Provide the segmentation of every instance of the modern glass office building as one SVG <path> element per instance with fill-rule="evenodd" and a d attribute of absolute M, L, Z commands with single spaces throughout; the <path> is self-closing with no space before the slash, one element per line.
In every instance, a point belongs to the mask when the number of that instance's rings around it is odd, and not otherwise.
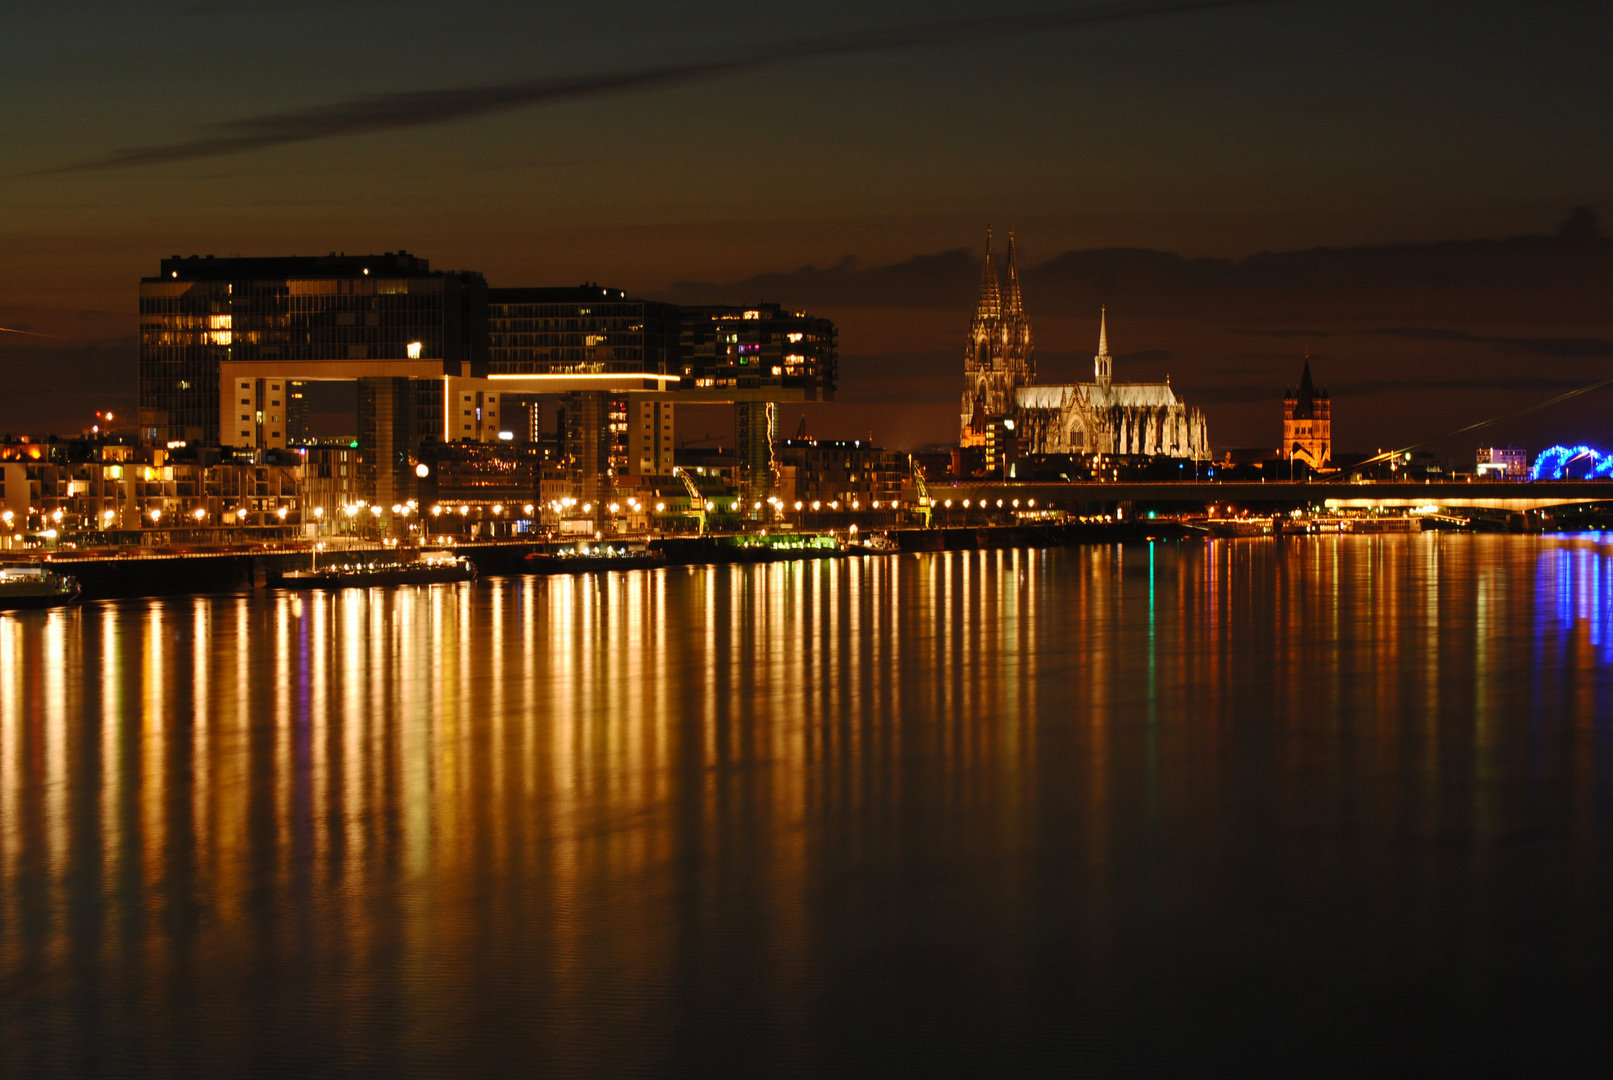
<path fill-rule="evenodd" d="M 836 331 L 832 321 L 771 303 L 746 307 L 689 307 L 683 308 L 680 347 L 680 363 L 684 389 L 754 391 L 763 399 L 822 401 L 833 399 L 837 372 Z M 767 391 L 779 391 L 778 398 L 768 398 Z"/>
<path fill-rule="evenodd" d="M 496 375 L 558 375 L 645 372 L 661 374 L 676 373 L 680 312 L 676 305 L 628 298 L 621 290 L 585 285 L 572 288 L 502 288 L 489 290 L 490 372 Z"/>
<path fill-rule="evenodd" d="M 139 422 L 145 438 L 267 446 L 284 445 L 292 432 L 301 401 L 290 386 L 258 387 L 263 378 L 246 378 L 247 386 L 221 387 L 221 365 L 249 365 L 286 382 L 397 377 L 485 375 L 487 352 L 487 288 L 480 273 L 432 271 L 425 260 L 401 251 L 383 255 L 267 258 L 174 257 L 162 260 L 158 276 L 141 279 L 139 295 Z M 422 385 L 416 395 L 422 434 L 440 430 L 441 387 Z"/>

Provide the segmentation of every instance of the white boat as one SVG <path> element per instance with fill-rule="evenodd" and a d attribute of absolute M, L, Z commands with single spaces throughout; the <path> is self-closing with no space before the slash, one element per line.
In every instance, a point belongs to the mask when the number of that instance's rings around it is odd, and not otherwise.
<path fill-rule="evenodd" d="M 53 571 L 45 563 L 0 564 L 0 610 L 55 607 L 71 603 L 79 598 L 80 583 L 73 577 Z"/>

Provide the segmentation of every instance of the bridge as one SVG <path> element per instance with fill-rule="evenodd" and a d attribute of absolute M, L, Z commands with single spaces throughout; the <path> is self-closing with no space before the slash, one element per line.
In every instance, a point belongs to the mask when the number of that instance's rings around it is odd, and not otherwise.
<path fill-rule="evenodd" d="M 1181 510 L 1219 505 L 1274 511 L 1313 507 L 1331 509 L 1394 509 L 1427 506 L 1523 513 L 1574 504 L 1613 501 L 1613 479 L 1522 482 L 1484 481 L 1378 482 L 1336 483 L 1317 482 L 1113 481 L 1065 482 L 981 481 L 929 484 L 929 492 L 935 507 L 962 508 L 966 499 L 970 507 L 1012 507 L 1018 499 L 1018 509 L 1044 508 L 1098 512 L 1128 504 Z"/>

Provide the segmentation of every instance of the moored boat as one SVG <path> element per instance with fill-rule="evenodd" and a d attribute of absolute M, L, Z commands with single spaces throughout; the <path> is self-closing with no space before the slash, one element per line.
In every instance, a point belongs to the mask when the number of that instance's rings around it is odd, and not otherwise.
<path fill-rule="evenodd" d="M 660 553 L 621 544 L 598 543 L 591 545 L 584 543 L 573 547 L 565 548 L 552 552 L 534 552 L 525 557 L 525 572 L 535 574 L 557 574 L 617 570 L 651 569 L 665 566 L 665 557 Z"/>
<path fill-rule="evenodd" d="M 55 572 L 44 563 L 23 563 L 19 564 L 0 565 L 0 610 L 56 607 L 72 603 L 78 599 L 81 586 L 75 577 Z"/>
<path fill-rule="evenodd" d="M 291 589 L 328 589 L 452 583 L 474 580 L 477 575 L 476 567 L 468 558 L 429 555 L 412 562 L 391 561 L 327 566 L 322 569 L 288 572 L 279 581 L 280 587 Z"/>

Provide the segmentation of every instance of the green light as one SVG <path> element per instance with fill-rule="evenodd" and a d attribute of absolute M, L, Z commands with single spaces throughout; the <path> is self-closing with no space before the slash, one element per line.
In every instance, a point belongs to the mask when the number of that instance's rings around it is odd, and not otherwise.
<path fill-rule="evenodd" d="M 353 441 L 349 444 L 351 448 L 357 448 L 359 445 L 358 441 Z"/>

